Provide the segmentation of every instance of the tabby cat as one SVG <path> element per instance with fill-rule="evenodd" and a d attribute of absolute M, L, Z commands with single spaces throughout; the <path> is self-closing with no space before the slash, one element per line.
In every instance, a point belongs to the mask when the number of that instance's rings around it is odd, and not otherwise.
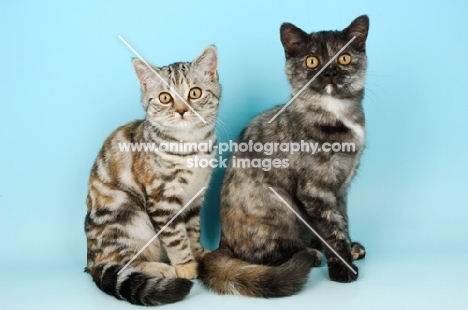
<path fill-rule="evenodd" d="M 210 139 L 214 144 L 216 139 L 214 127 L 221 90 L 217 74 L 217 50 L 209 45 L 193 63 L 178 63 L 154 69 L 168 84 L 167 86 L 141 59 L 133 59 L 133 65 L 142 88 L 142 103 L 146 111 L 146 119 L 134 121 L 119 128 L 107 138 L 92 168 L 88 188 L 85 228 L 87 239 L 87 271 L 99 288 L 106 293 L 139 305 L 153 305 L 171 303 L 183 299 L 189 292 L 192 285 L 190 280 L 197 277 L 198 262 L 205 252 L 200 243 L 199 211 L 204 195 L 199 195 L 127 268 L 123 268 L 145 244 L 161 230 L 209 181 L 211 172 L 209 168 L 187 168 L 187 158 L 194 156 L 210 159 L 214 156 L 214 151 L 197 152 L 193 150 L 162 147 L 163 143 L 207 143 Z M 146 143 L 161 146 L 157 152 L 151 151 L 130 152 L 120 149 L 126 143 Z M 190 105 L 192 110 L 172 91 L 174 90 Z"/>
<path fill-rule="evenodd" d="M 322 254 L 318 249 L 321 245 L 310 231 L 270 188 L 277 192 L 290 206 L 294 208 L 355 271 L 350 270 L 328 247 L 322 246 L 327 259 L 330 279 L 339 282 L 349 282 L 358 279 L 358 270 L 352 261 L 364 257 L 366 249 L 358 243 L 352 243 L 348 234 L 347 197 L 348 188 L 357 169 L 365 142 L 364 115 L 362 106 L 367 62 L 365 47 L 369 24 L 368 17 L 364 15 L 357 18 L 343 31 L 322 31 L 309 34 L 289 23 L 284 23 L 279 30 L 286 57 L 286 74 L 295 95 L 354 37 L 354 41 L 311 83 L 297 97 L 284 111 L 274 118 L 284 105 L 278 106 L 254 118 L 242 132 L 238 142 L 285 143 L 305 141 L 317 143 L 325 150 L 315 154 L 302 152 L 293 154 L 278 151 L 270 156 L 254 151 L 234 151 L 232 155 L 238 158 L 277 158 L 290 164 L 287 168 L 279 168 L 266 171 L 261 168 L 235 168 L 230 164 L 226 172 L 222 188 L 220 209 L 222 229 L 222 235 L 219 249 L 205 256 L 200 272 L 205 284 L 210 288 L 220 293 L 265 297 L 287 296 L 297 293 L 305 283 L 310 269 L 321 264 Z M 326 143 L 355 143 L 354 151 L 325 151 Z"/>

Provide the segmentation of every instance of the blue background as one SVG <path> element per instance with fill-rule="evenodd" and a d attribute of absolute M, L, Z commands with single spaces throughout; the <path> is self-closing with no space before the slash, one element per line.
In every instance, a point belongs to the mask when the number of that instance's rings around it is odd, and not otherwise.
<path fill-rule="evenodd" d="M 367 246 L 368 256 L 357 264 L 361 271 L 359 281 L 349 284 L 329 282 L 326 265 L 313 269 L 306 288 L 297 296 L 272 300 L 217 295 L 206 291 L 198 281 L 186 300 L 163 309 L 270 309 L 274 308 L 379 309 L 468 309 L 466 290 L 468 246 L 467 220 L 468 216 L 466 115 L 468 111 L 466 95 L 468 6 L 464 1 L 324 1 L 244 1 L 220 2 L 200 1 L 3 1 L 0 5 L 0 101 L 0 208 L 0 250 L 0 309 L 129 309 L 133 306 L 101 293 L 82 270 L 86 262 L 86 248 L 83 227 L 87 178 L 90 168 L 104 139 L 118 126 L 145 115 L 139 101 L 139 86 L 130 63 L 133 54 L 116 36 L 121 35 L 147 60 L 157 65 L 194 59 L 208 44 L 216 44 L 219 52 L 219 74 L 223 89 L 218 128 L 221 141 L 235 138 L 253 116 L 288 99 L 291 93 L 284 74 L 284 55 L 279 39 L 279 25 L 287 20 L 308 31 L 345 28 L 357 15 L 368 14 L 371 23 L 367 46 L 369 61 L 365 106 L 368 128 L 368 144 L 359 173 L 351 189 L 349 207 L 352 237 Z M 218 241 L 218 194 L 223 171 L 216 170 L 203 214 L 205 246 L 215 248 Z"/>

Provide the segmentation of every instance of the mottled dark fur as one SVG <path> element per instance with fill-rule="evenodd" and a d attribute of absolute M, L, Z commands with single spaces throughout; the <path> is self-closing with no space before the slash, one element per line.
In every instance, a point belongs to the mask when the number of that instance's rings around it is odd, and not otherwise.
<path fill-rule="evenodd" d="M 352 37 L 356 37 L 341 55 L 352 58 L 349 64 L 344 64 L 338 58 L 293 101 L 279 116 L 269 123 L 283 106 L 278 106 L 256 117 L 241 134 L 238 142 L 294 142 L 307 141 L 317 143 L 323 148 L 323 143 L 354 143 L 355 151 L 336 151 L 312 153 L 298 153 L 276 152 L 270 156 L 256 152 L 233 152 L 235 158 L 276 158 L 285 159 L 290 163 L 287 169 L 235 168 L 231 164 L 225 175 L 221 197 L 222 238 L 219 250 L 205 256 L 201 273 L 206 285 L 220 293 L 268 297 L 291 295 L 299 291 L 305 282 L 310 268 L 321 263 L 321 253 L 312 248 L 317 243 L 309 229 L 275 196 L 270 187 L 285 199 L 357 272 L 352 260 L 364 257 L 366 250 L 358 243 L 352 243 L 348 234 L 347 194 L 350 183 L 358 167 L 360 158 L 365 142 L 364 115 L 361 103 L 364 95 L 365 72 L 367 64 L 365 48 L 369 22 L 367 16 L 360 16 L 342 31 L 324 31 L 308 34 L 291 24 L 286 23 L 281 26 L 281 39 L 286 55 L 286 72 L 294 95 L 301 90 L 310 80 Z M 339 282 L 350 282 L 356 280 L 358 276 L 342 263 L 327 247 L 323 247 L 327 260 L 330 279 Z M 316 56 L 320 64 L 315 68 L 308 67 L 305 60 L 312 56 Z"/>

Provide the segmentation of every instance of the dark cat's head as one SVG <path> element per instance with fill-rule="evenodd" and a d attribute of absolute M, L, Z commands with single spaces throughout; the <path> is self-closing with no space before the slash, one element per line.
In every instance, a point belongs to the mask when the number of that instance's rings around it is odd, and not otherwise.
<path fill-rule="evenodd" d="M 146 112 L 146 119 L 156 126 L 162 129 L 192 131 L 204 124 L 209 127 L 214 126 L 217 113 L 221 88 L 218 80 L 217 71 L 218 61 L 216 47 L 208 46 L 199 57 L 192 62 L 179 62 L 163 67 L 150 67 L 137 57 L 132 63 L 142 88 L 142 102 Z"/>
<path fill-rule="evenodd" d="M 313 97 L 322 95 L 340 98 L 350 98 L 362 95 L 364 87 L 367 60 L 365 52 L 365 46 L 369 25 L 369 20 L 367 16 L 363 15 L 354 20 L 348 27 L 341 31 L 321 31 L 308 34 L 299 28 L 289 23 L 284 23 L 280 29 L 281 39 L 286 55 L 286 72 L 294 94 L 300 90 L 354 37 L 353 42 L 322 72 L 317 77 L 303 92 L 305 96 Z"/>

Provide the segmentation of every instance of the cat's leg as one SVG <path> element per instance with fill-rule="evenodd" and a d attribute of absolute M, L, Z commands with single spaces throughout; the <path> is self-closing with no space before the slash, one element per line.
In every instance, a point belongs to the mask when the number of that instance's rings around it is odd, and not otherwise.
<path fill-rule="evenodd" d="M 200 241 L 200 217 L 199 215 L 201 206 L 201 202 L 194 207 L 189 210 L 184 216 L 186 225 L 186 229 L 190 244 L 191 249 L 196 261 L 202 260 L 205 254 L 211 252 L 204 249 Z"/>
<path fill-rule="evenodd" d="M 88 267 L 98 264 L 109 262 L 117 263 L 123 265 L 132 260 L 133 260 L 130 266 L 138 269 L 151 276 L 170 278 L 176 277 L 176 272 L 174 267 L 161 262 L 163 254 L 159 240 L 154 241 L 147 246 L 147 243 L 155 234 L 154 228 L 146 212 L 128 202 L 130 197 L 126 200 L 127 194 L 121 190 L 119 197 L 125 202 L 119 207 L 114 206 L 113 210 L 106 209 L 102 206 L 100 212 L 92 211 L 87 214 L 86 221 L 86 229 L 88 240 Z M 117 196 L 116 189 L 112 193 Z M 139 250 L 145 248 L 142 252 L 138 254 Z"/>
<path fill-rule="evenodd" d="M 245 194 L 245 197 L 262 197 L 258 199 L 246 199 L 230 194 L 224 194 L 222 203 L 230 207 L 229 218 L 222 217 L 223 230 L 224 234 L 223 238 L 227 247 L 231 249 L 237 258 L 253 264 L 273 266 L 280 266 L 288 261 L 299 252 L 307 252 L 314 267 L 320 265 L 323 255 L 318 251 L 308 247 L 308 241 L 305 235 L 309 235 L 304 228 L 296 225 L 298 221 L 295 214 L 290 210 L 271 192 L 267 183 L 251 182 L 245 182 L 229 188 L 228 190 L 234 190 L 238 193 Z M 291 205 L 294 203 L 290 193 L 278 188 L 279 195 Z M 244 209 L 244 205 L 249 206 Z"/>
<path fill-rule="evenodd" d="M 323 247 L 321 241 L 315 236 L 314 235 L 310 241 L 309 246 L 309 247 L 315 249 L 320 250 L 318 251 L 323 250 Z"/>
<path fill-rule="evenodd" d="M 177 213 L 182 207 L 182 203 L 180 199 L 176 199 L 172 197 L 163 197 L 159 196 L 154 198 L 150 197 L 147 203 L 147 210 L 156 231 L 157 232 L 161 231 L 159 237 L 165 249 L 172 266 L 174 266 L 178 277 L 190 279 L 196 278 L 198 266 L 192 253 L 184 219 L 182 215 L 177 216 L 164 230 L 160 231 Z"/>
<path fill-rule="evenodd" d="M 348 237 L 351 241 L 351 239 L 349 236 L 349 227 L 348 229 L 349 224 L 347 210 L 347 195 L 345 194 L 339 194 L 337 197 L 337 204 L 338 210 L 345 221 L 346 225 L 346 232 L 348 233 Z M 364 258 L 366 254 L 366 251 L 364 246 L 358 242 L 351 242 L 351 255 L 353 260 L 358 260 Z"/>
<path fill-rule="evenodd" d="M 347 223 L 345 219 L 338 210 L 337 201 L 335 194 L 325 187 L 317 187 L 320 185 L 312 184 L 305 182 L 300 182 L 298 189 L 298 198 L 304 206 L 307 213 L 312 221 L 313 227 L 329 246 L 331 246 L 346 263 L 350 265 L 353 270 L 349 268 L 325 245 L 323 246 L 327 261 L 330 279 L 339 282 L 350 282 L 356 280 L 358 276 L 358 268 L 352 263 L 351 248 L 351 244 L 347 229 Z"/>

